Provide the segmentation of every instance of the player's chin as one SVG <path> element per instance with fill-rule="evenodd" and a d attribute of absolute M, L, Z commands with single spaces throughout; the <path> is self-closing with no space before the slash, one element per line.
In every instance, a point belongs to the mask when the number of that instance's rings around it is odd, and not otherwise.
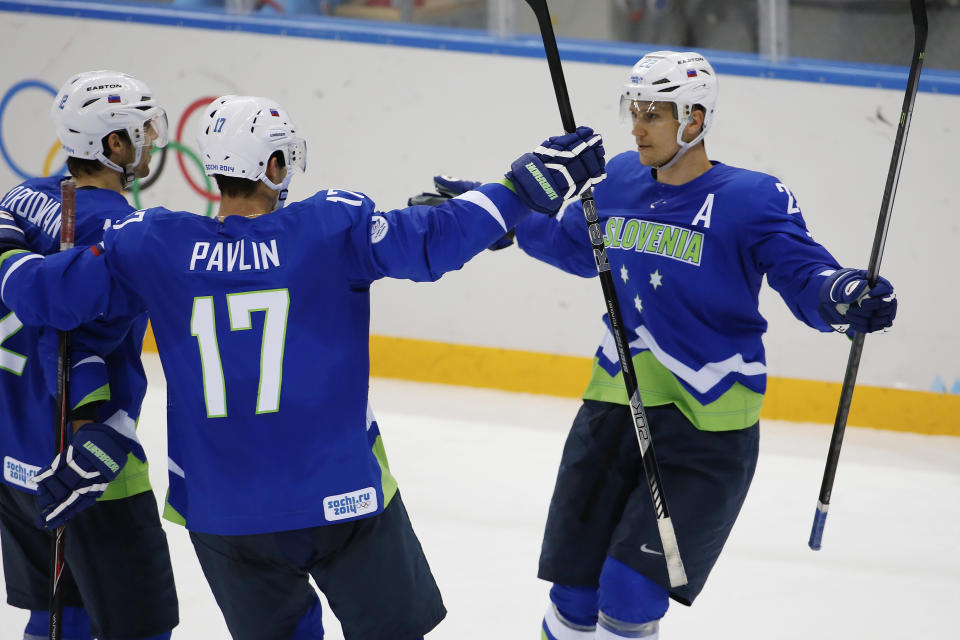
<path fill-rule="evenodd" d="M 650 167 L 653 166 L 658 166 L 662 163 L 659 158 L 654 155 L 649 147 L 638 147 L 638 157 L 639 161 L 642 165 Z"/>
<path fill-rule="evenodd" d="M 134 176 L 138 179 L 143 179 L 150 175 L 150 169 L 149 165 L 144 165 L 146 166 L 137 167 L 134 172 Z"/>

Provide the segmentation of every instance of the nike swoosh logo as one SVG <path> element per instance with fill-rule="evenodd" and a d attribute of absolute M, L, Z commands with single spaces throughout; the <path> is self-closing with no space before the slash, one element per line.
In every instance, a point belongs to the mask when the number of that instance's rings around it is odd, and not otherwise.
<path fill-rule="evenodd" d="M 645 553 L 657 555 L 663 555 L 663 553 L 652 549 L 648 548 L 646 544 L 644 543 L 641 547 L 641 551 Z"/>

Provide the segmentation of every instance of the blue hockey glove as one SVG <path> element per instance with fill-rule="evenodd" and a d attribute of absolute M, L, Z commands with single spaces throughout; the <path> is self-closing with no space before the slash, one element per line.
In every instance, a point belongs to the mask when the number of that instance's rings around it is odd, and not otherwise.
<path fill-rule="evenodd" d="M 587 127 L 579 127 L 576 132 L 550 138 L 531 153 L 523 155 L 514 162 L 506 176 L 513 184 L 518 195 L 527 207 L 540 213 L 553 214 L 559 210 L 564 201 L 579 195 L 588 187 L 601 181 L 606 175 L 604 171 L 605 163 L 602 138 Z"/>
<path fill-rule="evenodd" d="M 883 277 L 878 276 L 874 287 L 870 289 L 865 270 L 849 269 L 840 269 L 827 277 L 820 290 L 820 304 L 818 310 L 821 318 L 840 332 L 850 332 L 869 333 L 885 329 L 891 326 L 896 315 L 897 301 L 892 284 Z"/>
<path fill-rule="evenodd" d="M 433 177 L 434 185 L 438 193 L 449 198 L 455 197 L 471 190 L 477 189 L 483 183 L 476 181 L 466 180 L 446 175 L 439 175 Z"/>
<path fill-rule="evenodd" d="M 482 183 L 477 181 L 459 179 L 451 176 L 440 175 L 433 178 L 435 188 L 438 193 L 424 192 L 408 199 L 408 206 L 422 205 L 431 206 L 437 206 L 449 199 L 460 195 L 468 191 L 478 188 Z"/>
<path fill-rule="evenodd" d="M 103 493 L 111 481 L 115 479 L 125 464 L 130 453 L 145 461 L 145 455 L 139 443 L 122 435 L 116 430 L 108 425 L 100 423 L 89 423 L 78 429 L 67 449 L 55 457 L 50 466 L 40 471 L 34 479 L 38 484 L 36 503 L 40 512 L 38 526 L 52 529 L 57 528 L 93 504 Z"/>

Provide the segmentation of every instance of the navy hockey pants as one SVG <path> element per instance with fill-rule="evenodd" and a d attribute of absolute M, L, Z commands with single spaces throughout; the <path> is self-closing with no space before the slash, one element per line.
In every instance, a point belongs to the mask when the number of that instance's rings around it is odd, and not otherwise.
<path fill-rule="evenodd" d="M 646 408 L 663 487 L 689 583 L 681 588 L 670 589 L 653 506 L 642 467 L 640 451 L 629 406 L 585 399 L 565 443 L 542 546 L 538 577 L 559 585 L 597 587 L 605 558 L 610 555 L 669 590 L 672 598 L 684 604 L 691 604 L 702 588 L 721 551 L 736 520 L 755 471 L 759 445 L 759 426 L 724 432 L 699 431 L 673 404 Z"/>

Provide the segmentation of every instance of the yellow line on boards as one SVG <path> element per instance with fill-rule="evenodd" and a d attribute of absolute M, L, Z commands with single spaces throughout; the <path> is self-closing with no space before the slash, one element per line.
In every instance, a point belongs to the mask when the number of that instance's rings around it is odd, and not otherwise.
<path fill-rule="evenodd" d="M 448 384 L 576 398 L 585 390 L 591 372 L 592 358 L 453 344 L 414 339 L 371 335 L 370 340 L 371 376 Z M 927 434 L 960 436 L 960 395 L 856 385 L 848 425 Z M 768 376 L 768 386 L 762 413 L 764 419 L 833 424 L 841 389 L 840 383 Z M 145 351 L 157 351 L 152 331 L 148 330 L 144 346 Z"/>
<path fill-rule="evenodd" d="M 470 346 L 411 339 L 372 335 L 370 341 L 371 375 L 380 377 L 488 388 L 565 397 L 580 397 L 589 380 L 593 360 L 587 358 L 485 347 Z"/>

